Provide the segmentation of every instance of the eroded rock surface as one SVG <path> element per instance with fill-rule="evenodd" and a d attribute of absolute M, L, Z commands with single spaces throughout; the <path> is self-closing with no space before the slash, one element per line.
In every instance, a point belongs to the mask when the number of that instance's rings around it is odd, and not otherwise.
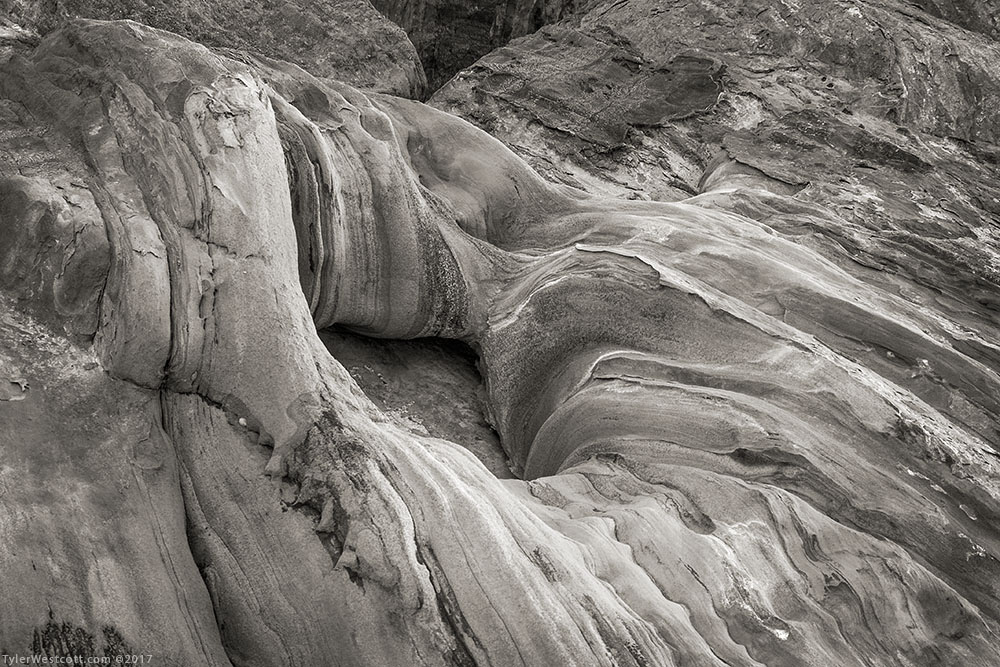
<path fill-rule="evenodd" d="M 917 161 L 902 156 L 914 152 L 942 171 L 963 153 L 962 141 L 997 142 L 1000 43 L 892 0 L 800 3 L 631 0 L 603 3 L 579 19 L 553 25 L 485 57 L 433 95 L 431 104 L 462 116 L 504 141 L 547 177 L 598 193 L 673 201 L 700 192 L 703 173 L 722 150 L 784 181 L 784 188 L 823 182 L 837 185 L 840 177 L 862 179 L 875 170 L 906 167 L 898 160 L 880 158 L 885 150 L 895 151 L 914 168 Z M 980 196 L 979 177 L 970 175 L 967 181 L 951 173 L 955 188 Z M 767 168 L 763 154 L 780 155 L 781 174 Z M 994 191 L 986 191 L 980 208 L 995 215 Z M 941 145 L 928 145 L 921 132 L 941 138 Z M 735 142 L 753 145 L 749 151 L 732 150 Z M 990 168 L 990 180 L 996 182 L 995 157 Z M 908 173 L 913 191 L 922 189 Z"/>
<path fill-rule="evenodd" d="M 184 0 L 180 2 L 169 0 L 0 0 L 0 13 L 4 28 L 13 32 L 28 31 L 50 32 L 69 19 L 78 17 L 104 20 L 129 19 L 182 35 L 207 46 L 244 49 L 297 63 L 318 76 L 329 76 L 356 86 L 413 98 L 423 97 L 425 90 L 425 78 L 418 55 L 402 30 L 383 17 L 367 0 L 283 0 L 277 3 L 266 0 Z"/>
<path fill-rule="evenodd" d="M 476 367 L 476 355 L 472 350 L 458 342 L 444 339 L 392 340 L 364 337 L 342 330 L 327 329 L 320 331 L 320 336 L 332 355 L 344 366 L 368 397 L 383 411 L 424 434 L 461 444 L 475 454 L 491 473 L 502 479 L 513 477 L 507 459 L 496 434 L 487 421 L 487 400 L 482 388 L 482 379 Z"/>
<path fill-rule="evenodd" d="M 471 64 L 494 49 L 507 43 L 512 39 L 531 34 L 540 28 L 582 11 L 596 4 L 595 0 L 488 0 L 472 3 L 455 0 L 373 0 L 374 7 L 406 31 L 418 52 L 428 80 L 428 91 L 434 91 L 450 79 L 455 73 Z"/>
<path fill-rule="evenodd" d="M 966 127 L 963 143 L 939 137 L 921 114 L 945 94 L 931 72 L 923 97 L 899 111 L 915 129 L 894 142 L 886 118 L 872 132 L 790 104 L 778 128 L 714 126 L 727 153 L 708 162 L 684 201 L 630 201 L 551 184 L 495 138 L 445 112 L 412 101 L 359 91 L 283 62 L 232 51 L 221 53 L 137 24 L 76 21 L 2 65 L 0 91 L 7 126 L 0 153 L 3 229 L 0 259 L 4 447 L 0 596 L 20 601 L 16 617 L 0 616 L 0 650 L 59 646 L 60 633 L 105 655 L 125 645 L 175 664 L 542 665 L 994 665 L 1000 640 L 1000 407 L 995 220 L 988 215 L 989 180 L 970 193 L 957 186 L 993 173 L 987 123 Z M 501 480 L 465 447 L 372 403 L 316 331 L 335 324 L 376 338 L 456 338 L 478 353 L 487 415 L 519 479 Z M 613 61 L 662 95 L 687 91 L 687 101 L 621 96 L 614 119 L 670 127 L 713 110 L 727 84 L 714 56 L 687 55 L 655 70 Z M 824 181 L 812 181 L 822 159 L 860 151 L 875 173 L 866 181 L 851 157 L 827 161 Z M 825 137 L 806 146 L 783 130 L 796 122 Z M 946 203 L 909 198 L 908 179 L 948 198 Z M 810 157 L 796 182 L 783 141 Z M 991 45 L 966 40 L 986 67 Z M 616 141 L 619 134 L 594 132 L 586 141 Z"/>

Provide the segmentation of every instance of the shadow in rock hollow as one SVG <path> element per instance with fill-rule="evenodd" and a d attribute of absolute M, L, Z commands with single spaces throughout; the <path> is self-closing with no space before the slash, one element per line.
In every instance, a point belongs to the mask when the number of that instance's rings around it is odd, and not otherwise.
<path fill-rule="evenodd" d="M 337 327 L 320 330 L 319 336 L 330 352 L 347 370 L 370 399 L 388 415 L 419 433 L 457 443 L 470 451 L 499 479 L 514 478 L 497 434 L 488 422 L 486 398 L 474 350 L 460 341 L 437 338 L 398 340 L 369 338 Z"/>

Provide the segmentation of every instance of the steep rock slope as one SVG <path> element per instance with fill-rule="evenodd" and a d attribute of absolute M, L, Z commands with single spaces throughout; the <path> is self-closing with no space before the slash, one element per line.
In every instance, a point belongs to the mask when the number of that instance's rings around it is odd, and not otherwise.
<path fill-rule="evenodd" d="M 131 648 L 175 664 L 802 665 L 940 664 L 993 665 L 1000 636 L 1000 432 L 995 273 L 949 262 L 969 235 L 869 235 L 832 204 L 798 198 L 776 177 L 735 158 L 720 159 L 704 176 L 701 195 L 677 203 L 616 200 L 550 184 L 491 136 L 440 110 L 311 76 L 294 65 L 236 52 L 215 53 L 178 37 L 132 24 L 78 21 L 3 65 L 0 88 L 7 128 L 2 145 L 0 284 L 4 293 L 5 450 L 2 596 L 22 601 L 16 619 L 0 618 L 0 649 L 56 653 L 69 643 L 109 655 Z M 324 345 L 316 329 L 336 324 L 374 337 L 455 337 L 479 353 L 490 419 L 520 480 L 498 480 L 471 453 L 376 408 Z M 995 257 L 991 220 L 971 216 L 964 227 L 985 257 Z M 967 150 L 942 143 L 961 179 L 980 162 Z M 869 160 L 904 170 L 909 160 L 879 144 Z M 774 170 L 788 166 L 777 152 L 766 156 Z M 857 239 L 863 267 L 843 239 Z M 892 221 L 921 222 L 892 209 Z"/>

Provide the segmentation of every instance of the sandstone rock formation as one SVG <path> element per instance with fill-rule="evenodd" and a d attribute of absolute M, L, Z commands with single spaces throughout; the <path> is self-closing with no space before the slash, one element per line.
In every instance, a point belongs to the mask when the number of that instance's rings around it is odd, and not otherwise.
<path fill-rule="evenodd" d="M 578 20 L 553 26 L 489 55 L 435 94 L 430 103 L 476 123 L 513 147 L 545 176 L 598 192 L 670 200 L 699 193 L 702 175 L 721 149 L 795 188 L 825 181 L 838 185 L 841 175 L 859 179 L 886 168 L 913 171 L 921 161 L 907 157 L 910 152 L 935 165 L 960 157 L 963 142 L 996 143 L 1000 131 L 997 92 L 1000 88 L 1000 43 L 927 15 L 895 0 L 797 3 L 631 0 L 602 4 Z M 959 145 L 928 146 L 912 132 L 954 139 Z M 767 147 L 767 153 L 748 157 L 747 142 Z M 995 165 L 995 160 L 973 160 L 973 170 Z M 883 150 L 902 150 L 895 159 L 881 160 Z M 991 191 L 982 206 L 995 215 Z"/>
<path fill-rule="evenodd" d="M 359 91 L 263 55 L 204 47 L 136 23 L 81 20 L 50 34 L 33 51 L 17 46 L 0 70 L 0 294 L 0 446 L 0 596 L 0 652 L 151 654 L 169 665 L 994 665 L 1000 643 L 1000 375 L 993 108 L 949 87 L 946 67 L 909 80 L 901 134 L 874 101 L 877 70 L 839 74 L 857 90 L 852 114 L 835 114 L 804 73 L 788 69 L 786 106 L 742 125 L 721 101 L 731 83 L 718 57 L 695 50 L 654 66 L 640 59 L 607 59 L 598 79 L 641 83 L 612 98 L 616 113 L 591 119 L 568 102 L 561 121 L 556 106 L 574 73 L 550 77 L 550 98 L 510 71 L 460 109 L 537 128 L 540 148 L 566 150 L 549 132 L 616 147 L 647 125 L 699 146 L 686 171 L 650 177 L 663 201 L 628 200 L 592 163 L 576 166 L 589 193 L 546 180 L 497 139 L 450 114 L 410 100 Z M 376 394 L 374 404 L 340 361 L 362 349 L 331 325 L 375 338 L 460 340 L 477 354 L 484 396 L 414 420 Z M 560 53 L 598 48 L 574 27 L 559 26 L 492 55 L 435 99 L 455 102 L 457 86 L 474 86 L 497 59 L 539 59 L 538 38 Z M 480 402 L 518 479 L 504 479 L 472 416 Z M 958 46 L 990 82 L 994 44 L 964 32 Z M 429 372 L 470 393 L 469 372 L 420 361 Z M 654 3 L 630 0 L 603 7 L 602 22 L 628 7 L 639 16 Z M 851 20 L 829 9 L 798 19 L 807 26 Z M 727 36 L 733 25 L 721 20 L 690 39 Z M 979 124 L 946 109 L 956 99 L 981 115 Z M 900 18 L 918 40 L 930 40 L 922 22 Z M 636 49 L 606 35 L 602 49 Z M 918 15 L 944 35 L 959 30 Z M 548 173 L 569 169 L 569 150 Z M 435 359 L 425 346 L 412 359 Z"/>
<path fill-rule="evenodd" d="M 543 26 L 585 10 L 595 4 L 595 0 L 488 0 L 472 3 L 455 0 L 372 0 L 375 7 L 404 30 L 410 37 L 420 56 L 431 92 L 440 87 L 456 73 L 496 48 L 504 45 L 512 39 L 531 34 Z"/>
<path fill-rule="evenodd" d="M 367 0 L 283 0 L 279 2 L 264 0 L 67 0 L 0 0 L 0 21 L 25 29 L 46 33 L 58 27 L 69 18 L 131 19 L 147 25 L 171 31 L 208 46 L 246 49 L 299 64 L 318 76 L 329 76 L 356 86 L 408 97 L 423 97 L 426 82 L 417 53 L 403 32 L 377 12 Z"/>

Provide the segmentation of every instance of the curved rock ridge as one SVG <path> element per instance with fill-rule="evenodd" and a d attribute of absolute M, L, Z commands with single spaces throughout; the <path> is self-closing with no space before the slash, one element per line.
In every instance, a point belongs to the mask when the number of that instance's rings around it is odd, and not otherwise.
<path fill-rule="evenodd" d="M 914 239 L 891 246 L 899 271 L 854 269 L 843 239 L 863 236 L 836 209 L 793 197 L 762 170 L 722 158 L 705 176 L 704 193 L 676 203 L 616 200 L 550 184 L 495 139 L 443 111 L 311 76 L 296 66 L 233 52 L 215 53 L 179 37 L 126 22 L 77 21 L 48 36 L 32 54 L 12 56 L 0 72 L 1 109 L 16 130 L 3 134 L 0 281 L 7 304 L 0 327 L 8 400 L 0 401 L 4 452 L 0 593 L 21 602 L 15 618 L 0 617 L 0 649 L 54 653 L 73 642 L 109 656 L 128 647 L 178 665 L 454 665 L 993 665 L 1000 645 L 1000 429 L 995 273 L 944 266 L 951 239 L 931 238 L 913 260 Z M 334 323 L 375 337 L 456 337 L 479 353 L 490 419 L 520 479 L 500 481 L 459 444 L 431 437 L 374 406 L 316 334 Z M 982 233 L 983 253 L 996 253 L 994 237 Z"/>

